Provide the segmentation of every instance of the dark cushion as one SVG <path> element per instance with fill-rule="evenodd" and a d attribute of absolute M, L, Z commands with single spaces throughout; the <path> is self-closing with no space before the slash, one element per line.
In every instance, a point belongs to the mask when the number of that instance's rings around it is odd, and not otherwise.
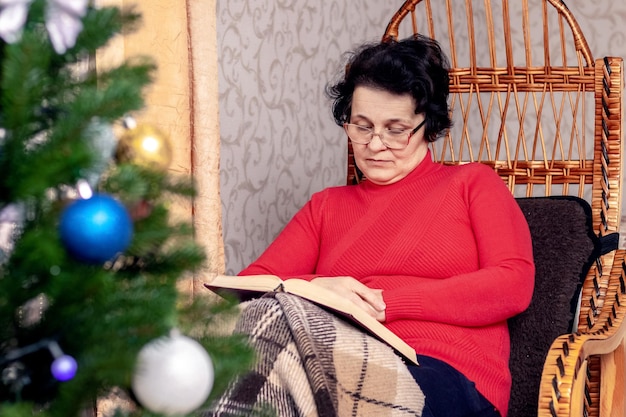
<path fill-rule="evenodd" d="M 536 271 L 534 293 L 530 306 L 525 312 L 509 320 L 511 343 L 510 367 L 513 381 L 508 417 L 536 416 L 540 379 L 547 352 L 554 339 L 563 334 L 570 333 L 577 306 L 578 296 L 584 277 L 600 251 L 599 241 L 593 232 L 591 218 L 591 208 L 586 201 L 573 197 L 518 198 L 517 200 L 528 222 L 532 238 L 535 265 Z"/>

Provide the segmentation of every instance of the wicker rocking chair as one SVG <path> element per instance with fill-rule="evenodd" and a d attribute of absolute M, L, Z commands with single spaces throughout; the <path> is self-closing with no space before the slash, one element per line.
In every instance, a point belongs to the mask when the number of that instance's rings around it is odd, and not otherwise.
<path fill-rule="evenodd" d="M 437 161 L 446 164 L 459 164 L 474 161 L 492 166 L 508 185 L 529 220 L 537 267 L 537 283 L 530 311 L 511 321 L 513 389 L 509 416 L 625 416 L 625 354 L 626 274 L 625 251 L 617 249 L 617 233 L 620 219 L 622 156 L 622 114 L 623 66 L 621 58 L 609 57 L 594 59 L 578 24 L 564 3 L 559 0 L 407 0 L 390 21 L 382 39 L 389 41 L 419 32 L 438 40 L 450 58 L 451 105 L 454 125 L 448 134 L 433 144 L 432 153 Z M 348 183 L 359 181 L 359 173 L 353 162 L 349 144 Z M 581 206 L 572 212 L 571 204 Z"/>

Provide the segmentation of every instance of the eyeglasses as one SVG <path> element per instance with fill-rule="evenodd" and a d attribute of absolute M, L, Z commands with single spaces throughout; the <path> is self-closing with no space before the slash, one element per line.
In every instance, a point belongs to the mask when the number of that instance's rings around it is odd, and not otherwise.
<path fill-rule="evenodd" d="M 401 129 L 387 128 L 383 129 L 381 133 L 376 133 L 373 128 L 362 125 L 347 123 L 343 125 L 346 132 L 353 144 L 358 144 L 367 145 L 373 140 L 374 136 L 378 136 L 385 147 L 394 150 L 400 150 L 407 147 L 411 137 L 425 124 L 426 120 L 425 118 L 418 126 L 413 129 Z"/>

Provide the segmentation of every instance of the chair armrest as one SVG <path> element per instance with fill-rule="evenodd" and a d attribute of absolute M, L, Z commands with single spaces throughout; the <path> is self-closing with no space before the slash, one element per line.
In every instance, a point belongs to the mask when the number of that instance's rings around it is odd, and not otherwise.
<path fill-rule="evenodd" d="M 626 412 L 624 393 L 626 386 L 624 374 L 626 367 L 626 325 L 624 321 L 626 314 L 625 262 L 626 250 L 617 250 L 611 254 L 611 270 L 608 276 L 602 276 L 604 281 L 601 307 L 596 308 L 594 324 L 589 332 L 579 332 L 558 337 L 553 343 L 547 355 L 542 374 L 539 395 L 538 417 L 580 416 L 624 416 Z"/>

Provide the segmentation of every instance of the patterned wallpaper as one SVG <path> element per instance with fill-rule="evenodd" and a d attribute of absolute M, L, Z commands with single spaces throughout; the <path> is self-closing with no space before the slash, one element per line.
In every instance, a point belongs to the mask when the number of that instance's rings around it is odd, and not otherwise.
<path fill-rule="evenodd" d="M 341 184 L 345 177 L 344 156 L 346 152 L 343 129 L 334 124 L 324 90 L 327 83 L 339 74 L 343 53 L 360 43 L 379 39 L 388 18 L 395 10 L 384 2 L 331 0 L 306 1 L 302 0 L 224 0 L 217 2 L 221 152 L 221 187 L 226 265 L 227 271 L 236 273 L 259 255 L 293 215 L 308 199 L 312 193 L 330 185 Z"/>
<path fill-rule="evenodd" d="M 343 53 L 364 42 L 379 40 L 388 20 L 400 5 L 400 1 L 344 0 L 217 0 L 217 38 L 219 58 L 219 82 L 221 149 L 221 191 L 224 241 L 227 273 L 236 273 L 259 255 L 311 194 L 328 186 L 342 184 L 345 180 L 345 141 L 343 130 L 334 124 L 324 91 L 325 85 L 340 75 Z M 595 56 L 612 55 L 626 57 L 626 0 L 599 0 L 592 2 L 570 0 L 567 4 L 577 18 Z"/>

